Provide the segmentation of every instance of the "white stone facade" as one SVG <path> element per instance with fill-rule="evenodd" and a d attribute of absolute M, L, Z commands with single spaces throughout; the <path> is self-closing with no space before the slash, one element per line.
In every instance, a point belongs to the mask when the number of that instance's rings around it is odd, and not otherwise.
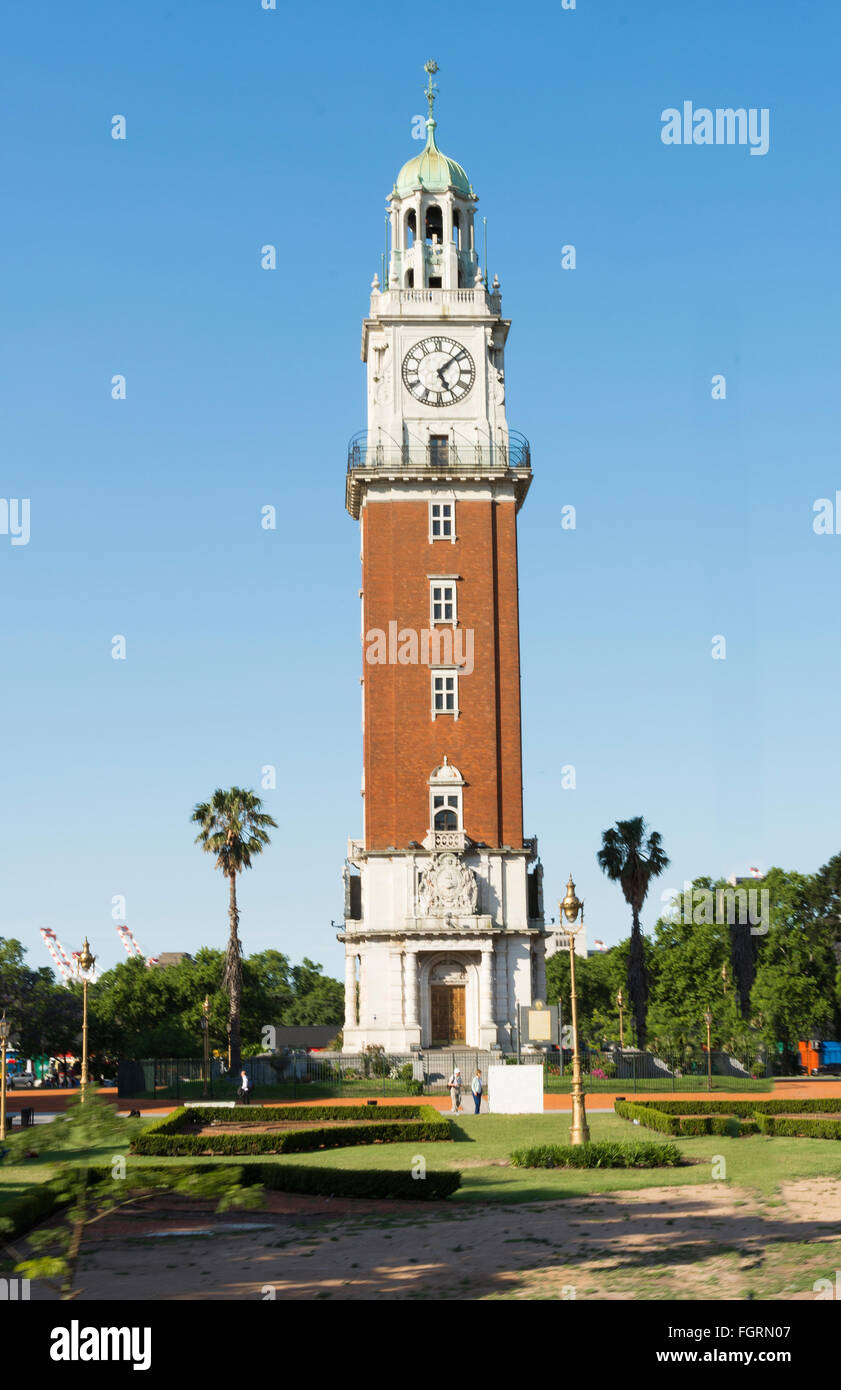
<path fill-rule="evenodd" d="M 358 1052 L 364 1045 L 379 1043 L 388 1051 L 403 1052 L 457 1040 L 469 1047 L 512 1049 L 511 1025 L 516 1022 L 516 1006 L 545 998 L 545 931 L 542 920 L 527 917 L 527 876 L 530 851 L 471 850 L 451 856 L 447 849 L 406 854 L 368 854 L 351 841 L 347 865 L 360 873 L 362 919 L 347 918 L 342 936 L 346 949 L 344 1052 Z M 440 1039 L 433 1035 L 431 987 L 439 982 L 464 986 L 464 1039 Z M 475 912 L 460 911 L 459 884 L 447 885 L 434 904 L 421 891 L 431 868 L 446 875 L 450 856 L 472 877 L 476 895 Z M 452 891 L 452 909 L 446 902 L 448 885 Z"/>

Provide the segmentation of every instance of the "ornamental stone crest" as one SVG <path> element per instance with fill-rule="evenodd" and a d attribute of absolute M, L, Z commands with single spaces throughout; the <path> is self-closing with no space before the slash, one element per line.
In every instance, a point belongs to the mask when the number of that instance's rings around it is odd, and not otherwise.
<path fill-rule="evenodd" d="M 433 854 L 431 862 L 422 873 L 418 890 L 418 912 L 419 916 L 446 917 L 451 914 L 462 915 L 475 915 L 477 906 L 478 888 L 475 872 L 464 864 L 457 855 L 450 853 Z"/>

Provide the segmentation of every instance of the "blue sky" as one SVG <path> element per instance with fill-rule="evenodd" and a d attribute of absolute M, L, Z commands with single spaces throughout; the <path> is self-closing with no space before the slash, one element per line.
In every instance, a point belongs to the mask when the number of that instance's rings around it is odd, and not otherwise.
<path fill-rule="evenodd" d="M 34 964 L 48 964 L 37 928 L 51 925 L 69 950 L 87 933 L 104 966 L 124 957 L 111 916 L 112 896 L 125 895 L 129 924 L 148 953 L 225 941 L 225 885 L 193 844 L 190 809 L 219 785 L 259 785 L 262 766 L 276 764 L 279 788 L 264 795 L 280 829 L 241 889 L 243 946 L 312 956 L 341 976 L 341 950 L 329 925 L 341 915 L 345 839 L 361 834 L 357 532 L 343 507 L 346 439 L 366 423 L 359 332 L 382 245 L 384 200 L 413 143 L 427 57 L 439 61 L 438 144 L 466 167 L 488 221 L 489 261 L 513 324 L 507 352 L 508 420 L 531 439 L 535 477 L 520 525 L 526 832 L 539 835 L 550 901 L 573 871 L 592 934 L 614 942 L 629 928 L 624 902 L 594 862 L 603 828 L 638 813 L 661 831 L 674 864 L 664 883 L 779 864 L 811 871 L 839 849 L 838 598 L 841 537 L 813 534 L 813 502 L 839 489 L 837 80 L 841 14 L 832 3 L 595 3 L 448 8 L 424 29 L 426 11 L 331 4 L 263 11 L 259 1 L 15 6 L 5 20 L 2 86 L 2 497 L 31 499 L 31 542 L 17 547 L 0 534 L 2 697 L 0 934 L 21 936 Z M 661 110 L 683 104 L 769 108 L 770 149 L 662 145 Z M 278 246 L 278 271 L 260 270 L 263 244 Z M 263 505 L 278 507 L 278 530 L 260 529 Z M 577 269 L 561 270 L 560 247 L 575 244 Z M 711 400 L 713 374 L 726 375 L 727 400 Z M 110 399 L 115 373 L 127 376 L 127 400 Z M 577 789 L 561 790 L 560 768 L 575 765 Z M 111 140 L 113 115 L 126 116 L 127 140 Z M 111 659 L 113 635 L 126 636 L 127 660 Z M 576 531 L 560 529 L 566 504 L 577 507 Z M 710 657 L 716 634 L 727 637 L 726 661 Z"/>

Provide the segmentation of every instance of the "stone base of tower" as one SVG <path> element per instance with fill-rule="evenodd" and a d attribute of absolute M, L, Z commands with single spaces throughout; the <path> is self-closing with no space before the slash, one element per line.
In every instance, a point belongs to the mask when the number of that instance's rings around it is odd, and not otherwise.
<path fill-rule="evenodd" d="M 357 1054 L 365 1047 L 378 1044 L 391 1053 L 461 1046 L 483 1050 L 515 1050 L 517 1007 L 545 997 L 544 934 L 541 928 L 519 933 L 492 927 L 487 919 L 472 930 L 465 923 L 456 931 L 415 929 L 412 934 L 346 933 L 346 1015 L 343 1033 L 343 1052 Z"/>
<path fill-rule="evenodd" d="M 437 845 L 431 831 L 432 847 L 400 852 L 367 852 L 356 842 L 350 842 L 345 881 L 348 912 L 339 939 L 345 946 L 345 1014 L 342 1051 L 357 1055 L 365 1046 L 380 1045 L 389 1053 L 404 1054 L 417 1050 L 459 1047 L 481 1050 L 515 1051 L 518 1007 L 545 998 L 546 931 L 544 926 L 537 841 L 530 841 L 521 848 Z M 357 870 L 360 882 L 352 889 L 349 876 Z"/>

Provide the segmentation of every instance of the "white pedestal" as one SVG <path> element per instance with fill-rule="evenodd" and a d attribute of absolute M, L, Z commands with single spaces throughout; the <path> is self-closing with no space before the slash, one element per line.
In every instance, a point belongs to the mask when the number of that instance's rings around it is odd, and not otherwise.
<path fill-rule="evenodd" d="M 488 1107 L 491 1114 L 516 1114 L 543 1113 L 544 1108 L 543 1087 L 543 1067 L 539 1065 L 491 1065 L 488 1069 Z"/>

